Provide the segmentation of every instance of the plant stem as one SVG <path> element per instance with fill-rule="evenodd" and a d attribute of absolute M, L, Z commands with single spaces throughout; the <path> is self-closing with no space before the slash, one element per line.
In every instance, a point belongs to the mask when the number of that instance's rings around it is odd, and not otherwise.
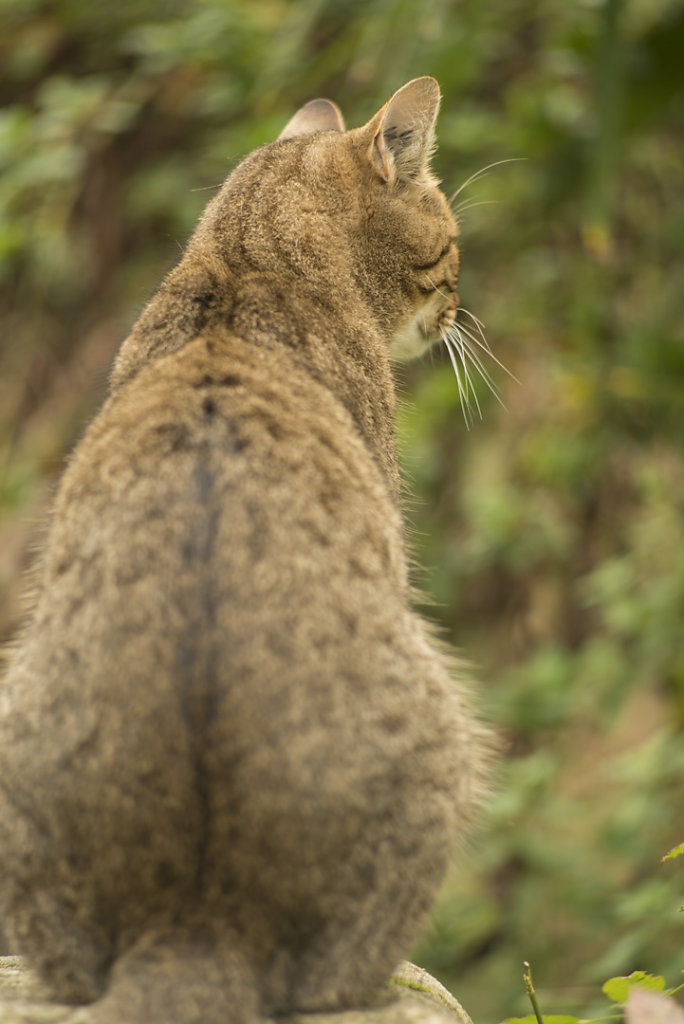
<path fill-rule="evenodd" d="M 537 1000 L 535 991 L 533 986 L 531 974 L 531 968 L 529 962 L 525 961 L 524 964 L 524 973 L 523 975 L 525 983 L 526 991 L 532 1005 L 538 1024 L 544 1024 L 543 1020 Z"/>

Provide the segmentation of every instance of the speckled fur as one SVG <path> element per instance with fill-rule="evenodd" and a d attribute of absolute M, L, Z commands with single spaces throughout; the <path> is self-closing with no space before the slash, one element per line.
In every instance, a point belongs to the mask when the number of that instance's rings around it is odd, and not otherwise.
<path fill-rule="evenodd" d="M 392 339 L 415 320 L 427 345 L 437 338 L 437 319 L 454 315 L 457 262 L 454 221 L 427 167 L 440 93 L 433 79 L 418 79 L 401 89 L 365 127 L 345 133 L 335 105 L 318 100 L 298 113 L 278 141 L 253 153 L 234 171 L 204 214 L 179 266 L 168 275 L 125 341 L 113 368 L 111 394 L 69 461 L 56 499 L 34 608 L 0 691 L 0 901 L 3 923 L 59 1001 L 92 1002 L 87 1019 L 100 1024 L 250 1024 L 272 1013 L 345 1008 L 371 1001 L 419 932 L 456 841 L 467 830 L 483 789 L 487 746 L 457 671 L 411 607 L 393 432 Z"/>

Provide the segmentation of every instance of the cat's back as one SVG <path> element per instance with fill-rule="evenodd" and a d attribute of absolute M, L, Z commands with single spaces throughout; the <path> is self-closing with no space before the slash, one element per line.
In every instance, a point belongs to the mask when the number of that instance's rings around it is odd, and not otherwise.
<path fill-rule="evenodd" d="M 127 737 L 139 730 L 143 747 L 150 720 L 193 699 L 198 687 L 214 690 L 227 720 L 235 723 L 252 702 L 267 702 L 295 686 L 308 710 L 303 721 L 298 701 L 283 700 L 270 742 L 279 746 L 291 710 L 294 731 L 315 726 L 316 716 L 351 698 L 382 703 L 390 661 L 392 678 L 402 674 L 400 648 L 415 645 L 417 626 L 406 604 L 406 566 L 399 515 L 379 469 L 344 406 L 285 355 L 250 345 L 224 329 L 211 329 L 172 355 L 159 359 L 114 392 L 79 444 L 62 479 L 44 557 L 37 607 L 16 668 L 15 707 L 34 703 L 35 679 L 77 716 L 84 706 L 106 720 L 110 707 L 117 721 L 134 703 L 138 710 Z M 66 725 L 63 743 L 70 748 L 76 741 Z M 413 687 L 413 675 L 404 672 L 403 687 Z"/>
<path fill-rule="evenodd" d="M 344 406 L 283 353 L 253 346 L 227 331 L 213 328 L 178 352 L 157 361 L 115 392 L 87 432 L 69 464 L 58 495 L 44 572 L 49 579 L 66 575 L 78 563 L 73 585 L 86 586 L 81 571 L 97 557 L 107 566 L 115 589 L 150 579 L 152 599 L 159 604 L 160 575 L 175 568 L 175 584 L 219 575 L 244 592 L 259 585 L 260 566 L 271 571 L 270 588 L 278 588 L 277 572 L 297 563 L 297 586 L 304 589 L 318 574 L 328 587 L 338 569 L 372 578 L 383 587 L 405 589 L 400 518 L 380 472 Z M 309 579 L 298 575 L 308 566 Z"/>

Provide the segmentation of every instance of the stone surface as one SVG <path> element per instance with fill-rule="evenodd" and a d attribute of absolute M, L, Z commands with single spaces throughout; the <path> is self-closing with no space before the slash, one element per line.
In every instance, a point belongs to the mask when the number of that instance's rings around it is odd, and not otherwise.
<path fill-rule="evenodd" d="M 71 1009 L 41 1001 L 40 985 L 30 970 L 23 965 L 20 957 L 8 956 L 0 956 L 0 1024 L 68 1024 Z"/>
<path fill-rule="evenodd" d="M 472 1024 L 470 1018 L 457 1001 L 443 986 L 423 970 L 407 962 L 402 962 L 390 981 L 391 999 L 387 1004 L 373 1008 L 349 1010 L 341 1013 L 296 1015 L 287 1019 L 287 1024 L 455 1024 Z M 90 1014 L 87 1006 L 78 1009 L 46 1003 L 40 996 L 40 989 L 35 978 L 18 957 L 0 957 L 0 1024 L 89 1024 Z"/>

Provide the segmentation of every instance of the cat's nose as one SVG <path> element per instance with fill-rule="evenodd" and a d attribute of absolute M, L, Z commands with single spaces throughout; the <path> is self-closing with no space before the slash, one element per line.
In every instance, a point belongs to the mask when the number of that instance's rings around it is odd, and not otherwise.
<path fill-rule="evenodd" d="M 454 296 L 454 301 L 440 313 L 439 320 L 439 326 L 446 328 L 451 327 L 455 323 L 458 305 L 458 301 L 457 296 Z"/>

